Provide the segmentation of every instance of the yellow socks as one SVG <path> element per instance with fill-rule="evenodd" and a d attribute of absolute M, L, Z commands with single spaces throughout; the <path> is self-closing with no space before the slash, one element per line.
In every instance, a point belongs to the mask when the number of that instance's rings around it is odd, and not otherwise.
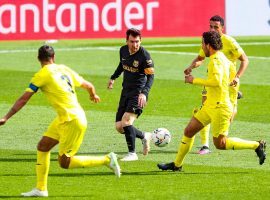
<path fill-rule="evenodd" d="M 96 166 L 105 165 L 109 164 L 110 160 L 111 159 L 107 156 L 72 156 L 70 160 L 69 169 L 74 168 L 94 167 Z"/>
<path fill-rule="evenodd" d="M 178 167 L 182 166 L 184 159 L 186 155 L 191 149 L 193 145 L 194 141 L 194 138 L 196 137 L 189 138 L 184 135 L 183 135 L 178 151 L 176 158 L 174 162 L 176 167 Z"/>
<path fill-rule="evenodd" d="M 36 188 L 42 191 L 47 190 L 47 182 L 49 169 L 50 161 L 50 152 L 45 152 L 37 151 L 37 161 L 36 168 L 37 180 L 37 184 Z"/>
<path fill-rule="evenodd" d="M 254 150 L 259 146 L 259 142 L 255 141 L 251 141 L 245 140 L 238 138 L 233 137 L 229 138 L 226 138 L 226 150 L 231 149 L 235 150 L 248 149 L 254 149 Z"/>
<path fill-rule="evenodd" d="M 200 132 L 200 137 L 202 146 L 206 146 L 209 147 L 209 138 L 210 124 L 209 124 L 203 128 Z"/>

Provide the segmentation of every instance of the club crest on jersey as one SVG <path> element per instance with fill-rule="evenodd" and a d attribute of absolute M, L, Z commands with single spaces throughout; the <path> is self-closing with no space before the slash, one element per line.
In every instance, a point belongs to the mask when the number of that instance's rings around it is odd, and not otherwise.
<path fill-rule="evenodd" d="M 135 60 L 134 59 L 133 66 L 137 68 L 139 65 L 139 61 Z"/>

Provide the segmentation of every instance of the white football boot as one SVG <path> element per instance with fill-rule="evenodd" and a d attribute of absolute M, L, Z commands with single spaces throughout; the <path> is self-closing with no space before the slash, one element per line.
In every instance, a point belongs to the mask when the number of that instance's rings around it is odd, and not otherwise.
<path fill-rule="evenodd" d="M 152 133 L 148 132 L 145 132 L 145 136 L 143 140 L 142 138 L 143 150 L 143 155 L 147 155 L 150 150 L 150 142 L 152 137 Z"/>
<path fill-rule="evenodd" d="M 46 190 L 47 191 L 42 191 L 36 188 L 34 188 L 34 189 L 30 191 L 25 193 L 21 193 L 21 196 L 28 197 L 48 197 L 48 191 Z"/>
<path fill-rule="evenodd" d="M 121 170 L 117 160 L 117 157 L 115 153 L 113 152 L 112 152 L 108 154 L 108 156 L 110 159 L 109 168 L 111 168 L 114 172 L 117 177 L 120 178 L 121 174 Z"/>
<path fill-rule="evenodd" d="M 138 157 L 136 153 L 129 152 L 128 154 L 121 159 L 121 161 L 134 161 L 138 160 Z"/>

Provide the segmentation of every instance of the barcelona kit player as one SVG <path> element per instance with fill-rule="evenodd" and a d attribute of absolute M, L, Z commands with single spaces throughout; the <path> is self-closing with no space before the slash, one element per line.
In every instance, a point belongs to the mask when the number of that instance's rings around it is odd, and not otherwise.
<path fill-rule="evenodd" d="M 126 44 L 120 48 L 120 60 L 119 64 L 117 68 L 111 77 L 108 84 L 108 88 L 111 89 L 114 83 L 115 78 L 116 80 L 123 72 L 122 90 L 117 113 L 116 114 L 116 130 L 120 133 L 125 134 L 126 141 L 128 146 L 128 154 L 121 161 L 134 161 L 138 159 L 135 148 L 135 141 L 136 137 L 142 140 L 143 148 L 143 154 L 147 155 L 150 150 L 150 145 L 151 133 L 141 131 L 135 128 L 133 124 L 136 118 L 140 116 L 146 103 L 154 78 L 154 63 L 147 50 L 140 45 L 141 41 L 141 34 L 139 30 L 132 28 L 127 30 L 126 35 Z"/>

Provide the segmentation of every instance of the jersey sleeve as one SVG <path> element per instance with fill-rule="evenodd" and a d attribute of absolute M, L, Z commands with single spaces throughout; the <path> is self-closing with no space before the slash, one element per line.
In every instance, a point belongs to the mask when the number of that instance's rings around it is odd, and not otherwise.
<path fill-rule="evenodd" d="M 232 39 L 231 41 L 232 49 L 231 47 L 232 51 L 232 55 L 234 55 L 234 59 L 238 59 L 244 52 L 244 51 L 239 44 L 238 44 L 236 40 Z"/>
<path fill-rule="evenodd" d="M 28 87 L 25 91 L 28 92 L 37 92 L 39 88 L 43 86 L 46 83 L 47 79 L 47 74 L 45 70 L 42 69 L 34 75 L 31 80 Z"/>
<path fill-rule="evenodd" d="M 144 72 L 146 75 L 150 75 L 154 74 L 154 63 L 150 55 L 147 51 L 144 52 L 145 58 Z"/>
<path fill-rule="evenodd" d="M 210 61 L 208 65 L 208 75 L 207 79 L 198 78 L 194 78 L 193 80 L 193 84 L 198 85 L 200 85 L 210 87 L 215 87 L 220 85 L 221 83 L 219 67 L 219 63 L 216 61 Z"/>
<path fill-rule="evenodd" d="M 110 79 L 114 80 L 118 78 L 124 70 L 123 67 L 122 63 L 121 62 L 122 58 L 122 54 L 121 52 L 123 51 L 123 47 L 121 47 L 119 51 L 119 58 L 120 60 L 118 65 L 116 69 L 112 75 L 111 75 Z"/>

